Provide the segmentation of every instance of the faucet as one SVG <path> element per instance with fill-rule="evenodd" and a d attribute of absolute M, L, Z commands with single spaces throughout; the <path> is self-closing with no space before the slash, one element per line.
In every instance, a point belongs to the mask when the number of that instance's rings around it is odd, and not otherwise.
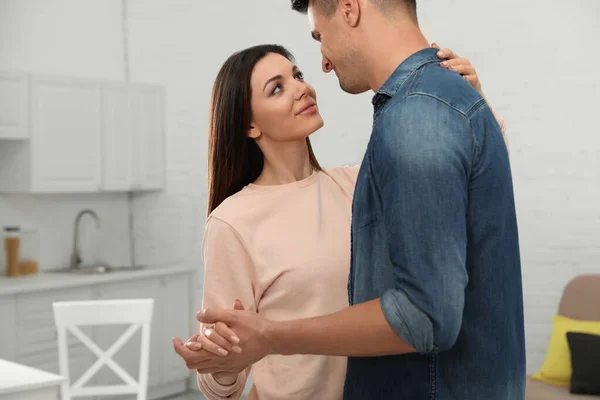
<path fill-rule="evenodd" d="M 82 260 L 80 255 L 79 248 L 79 223 L 81 219 L 84 215 L 89 214 L 94 220 L 96 224 L 96 228 L 98 228 L 100 221 L 97 215 L 93 210 L 89 209 L 84 209 L 78 213 L 75 219 L 74 228 L 73 248 L 72 253 L 70 258 L 70 262 L 69 269 L 75 269 L 80 268 L 80 264 Z"/>

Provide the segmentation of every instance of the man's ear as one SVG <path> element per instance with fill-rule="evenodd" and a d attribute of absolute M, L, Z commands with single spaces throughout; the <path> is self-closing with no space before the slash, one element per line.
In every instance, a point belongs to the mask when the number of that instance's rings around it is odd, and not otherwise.
<path fill-rule="evenodd" d="M 361 13 L 360 2 L 359 0 L 339 0 L 339 6 L 342 12 L 342 16 L 345 22 L 351 27 L 356 27 L 359 22 Z"/>

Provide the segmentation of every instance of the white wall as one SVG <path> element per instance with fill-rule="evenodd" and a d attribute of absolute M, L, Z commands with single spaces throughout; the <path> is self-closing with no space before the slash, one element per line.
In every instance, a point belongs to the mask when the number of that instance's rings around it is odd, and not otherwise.
<path fill-rule="evenodd" d="M 600 37 L 600 29 L 594 20 L 600 13 L 600 4 L 595 0 L 579 0 L 551 4 L 540 0 L 509 0 L 494 3 L 471 0 L 440 0 L 420 3 L 420 20 L 427 37 L 470 58 L 477 67 L 490 102 L 506 119 L 512 146 L 511 153 L 519 220 L 524 279 L 529 373 L 541 366 L 560 292 L 570 278 L 582 272 L 600 272 L 600 138 L 594 112 L 600 102 L 600 79 L 597 74 L 600 56 L 596 51 L 594 39 Z M 138 263 L 157 264 L 182 261 L 201 265 L 199 253 L 206 205 L 206 178 L 207 110 L 212 83 L 220 65 L 233 51 L 255 44 L 273 42 L 285 45 L 296 55 L 298 63 L 319 93 L 320 107 L 327 125 L 313 137 L 315 151 L 324 166 L 359 162 L 369 136 L 371 117 L 370 93 L 355 97 L 341 93 L 335 77 L 321 73 L 319 47 L 309 37 L 306 17 L 290 11 L 288 0 L 235 1 L 155 0 L 130 0 L 128 14 L 131 79 L 164 83 L 167 89 L 167 188 L 164 193 L 136 195 L 133 203 L 135 252 Z M 61 72 L 93 76 L 123 78 L 118 1 L 34 1 L 0 0 L 0 66 L 37 66 L 47 72 Z M 64 208 L 65 212 L 78 209 L 92 201 L 101 202 L 115 222 L 114 231 L 126 231 L 126 198 L 119 196 L 61 196 L 26 200 L 19 212 Z M 28 16 L 26 27 L 3 24 L 7 17 L 15 14 Z M 5 202 L 14 210 L 22 199 L 6 199 L 0 196 L 0 223 Z M 65 223 L 57 232 L 70 236 L 70 227 Z M 19 31 L 19 45 L 6 38 L 13 37 Z M 47 218 L 48 233 L 57 222 Z"/>
<path fill-rule="evenodd" d="M 22 70 L 40 73 L 120 80 L 124 78 L 121 6 L 121 0 L 25 0 L 0 0 L 0 70 Z M 0 225 L 27 223 L 38 227 L 40 236 L 40 269 L 46 269 L 67 266 L 72 246 L 73 224 L 77 212 L 88 207 L 94 209 L 102 220 L 101 231 L 95 231 L 93 223 L 86 217 L 82 222 L 82 249 L 84 261 L 93 261 L 101 256 L 105 261 L 118 265 L 126 265 L 130 262 L 129 229 L 128 219 L 129 207 L 126 194 L 79 195 L 53 195 L 33 196 L 0 194 Z"/>

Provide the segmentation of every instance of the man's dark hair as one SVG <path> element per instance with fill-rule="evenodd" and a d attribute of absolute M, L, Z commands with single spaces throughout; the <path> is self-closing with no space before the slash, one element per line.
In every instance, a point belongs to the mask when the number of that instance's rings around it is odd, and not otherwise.
<path fill-rule="evenodd" d="M 384 12 L 390 11 L 391 7 L 401 5 L 410 13 L 415 20 L 417 19 L 417 9 L 416 0 L 370 0 L 381 10 Z M 328 17 L 332 16 L 336 12 L 338 0 L 313 0 L 313 5 L 323 14 Z M 291 0 L 292 9 L 301 13 L 306 13 L 308 9 L 309 0 Z"/>

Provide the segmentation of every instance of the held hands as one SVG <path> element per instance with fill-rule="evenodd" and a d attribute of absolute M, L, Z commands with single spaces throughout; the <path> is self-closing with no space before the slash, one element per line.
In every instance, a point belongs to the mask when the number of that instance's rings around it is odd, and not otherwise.
<path fill-rule="evenodd" d="M 239 346 L 240 340 L 234 332 L 222 322 L 218 322 L 210 326 L 204 327 L 202 335 L 197 334 L 193 336 L 186 342 L 186 346 L 190 349 L 196 351 L 205 350 L 216 355 L 226 356 L 231 352 L 236 353 L 240 353 L 243 351 Z M 243 311 L 244 307 L 240 301 L 236 299 L 233 309 Z"/>
<path fill-rule="evenodd" d="M 232 310 L 205 309 L 197 314 L 197 319 L 206 325 L 211 324 L 210 328 L 204 330 L 203 334 L 192 336 L 185 344 L 178 338 L 173 339 L 174 349 L 182 358 L 189 369 L 195 369 L 202 374 L 211 373 L 221 384 L 233 384 L 238 373 L 270 353 L 271 347 L 267 334 L 269 323 L 256 313 L 245 311 L 241 302 L 236 301 Z"/>
<path fill-rule="evenodd" d="M 468 59 L 459 57 L 459 56 L 453 53 L 453 51 L 447 48 L 441 49 L 435 42 L 431 46 L 441 51 L 437 53 L 438 58 L 445 59 L 440 65 L 444 68 L 457 72 L 466 80 L 483 96 L 483 94 L 480 81 L 475 69 Z"/>
<path fill-rule="evenodd" d="M 188 369 L 195 369 L 202 374 L 202 368 L 215 357 L 226 357 L 230 352 L 237 353 L 241 353 L 242 349 L 238 346 L 239 338 L 224 324 L 219 322 L 209 327 L 204 327 L 201 334 L 196 334 L 189 338 L 185 344 L 178 338 L 174 338 L 174 344 L 175 350 L 184 360 Z M 213 377 L 219 383 L 223 385 L 231 385 L 235 383 L 238 376 L 238 372 L 221 371 L 213 373 Z M 244 310 L 242 303 L 236 300 L 233 308 L 237 310 Z"/>

